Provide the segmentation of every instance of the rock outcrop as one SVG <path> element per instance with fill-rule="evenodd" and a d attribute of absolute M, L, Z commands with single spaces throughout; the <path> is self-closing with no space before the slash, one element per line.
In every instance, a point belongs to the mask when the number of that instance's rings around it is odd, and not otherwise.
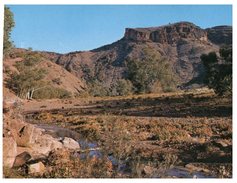
<path fill-rule="evenodd" d="M 26 147 L 30 147 L 35 144 L 36 139 L 42 135 L 42 130 L 38 128 L 37 129 L 34 125 L 28 124 L 20 120 L 11 120 L 10 125 L 9 124 L 12 133 L 16 141 L 18 146 Z"/>
<path fill-rule="evenodd" d="M 80 148 L 79 143 L 72 139 L 67 137 L 65 137 L 62 142 L 64 147 L 68 148 L 69 149 L 79 149 Z"/>
<path fill-rule="evenodd" d="M 59 138 L 55 138 L 48 134 L 46 134 L 44 129 L 36 127 L 35 125 L 29 124 L 25 122 L 20 118 L 16 119 L 16 113 L 14 113 L 15 108 L 14 107 L 15 104 L 12 104 L 5 101 L 4 104 L 4 108 L 6 112 L 4 113 L 3 136 L 3 166 L 11 168 L 13 167 L 18 167 L 24 165 L 29 159 L 34 160 L 47 157 L 51 151 L 59 149 L 67 149 L 76 150 L 80 149 L 79 144 L 74 140 L 65 136 L 62 142 Z M 42 166 L 38 164 L 36 165 L 32 166 L 30 171 L 33 173 L 37 173 L 38 169 L 42 170 Z"/>
<path fill-rule="evenodd" d="M 36 139 L 35 143 L 31 146 L 32 151 L 31 152 L 33 157 L 37 158 L 41 157 L 45 157 L 48 156 L 49 152 L 55 149 L 59 149 L 63 148 L 63 147 L 62 143 L 58 140 L 47 134 L 45 134 Z"/>
<path fill-rule="evenodd" d="M 177 80 L 177 85 L 188 84 L 194 84 L 198 85 L 202 84 L 202 79 L 204 71 L 200 58 L 202 54 L 208 53 L 213 51 L 218 52 L 221 44 L 223 44 L 231 42 L 232 32 L 232 27 L 225 28 L 221 27 L 217 27 L 209 29 L 203 29 L 192 23 L 186 22 L 180 22 L 178 23 L 157 27 L 145 28 L 127 28 L 125 31 L 124 37 L 118 41 L 90 51 L 80 52 L 73 52 L 59 56 L 54 61 L 79 78 L 83 78 L 83 80 L 88 81 L 94 78 L 100 81 L 103 81 L 104 87 L 110 87 L 119 79 L 126 78 L 126 72 L 127 70 L 125 62 L 130 59 L 134 60 L 144 57 L 144 50 L 149 49 L 155 54 L 166 59 L 168 63 L 172 66 L 173 74 Z"/>
<path fill-rule="evenodd" d="M 206 29 L 208 38 L 210 41 L 218 45 L 228 44 L 226 45 L 232 44 L 232 26 L 217 26 L 215 27 L 214 27 Z"/>
<path fill-rule="evenodd" d="M 177 43 L 180 39 L 184 38 L 185 39 L 189 39 L 195 41 L 207 41 L 207 32 L 199 27 L 191 23 L 187 22 L 181 22 L 179 23 L 166 25 L 166 26 L 157 27 L 145 28 L 134 28 L 136 29 L 126 28 L 124 39 L 128 40 L 139 41 L 150 41 L 159 43 L 164 44 L 172 44 Z"/>

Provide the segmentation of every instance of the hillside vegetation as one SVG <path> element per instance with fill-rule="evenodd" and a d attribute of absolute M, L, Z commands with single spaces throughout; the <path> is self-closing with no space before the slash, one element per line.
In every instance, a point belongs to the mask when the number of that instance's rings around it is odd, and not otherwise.
<path fill-rule="evenodd" d="M 3 82 L 4 99 L 3 104 L 3 178 L 10 178 L 229 178 L 233 178 L 232 167 L 233 162 L 232 139 L 232 104 L 232 27 L 226 26 L 220 26 L 208 29 L 203 29 L 190 22 L 180 22 L 159 27 L 139 28 L 127 28 L 123 38 L 116 42 L 90 51 L 76 52 L 64 54 L 15 48 L 10 39 L 10 33 L 14 25 L 13 16 L 9 8 L 5 8 L 4 37 Z"/>
<path fill-rule="evenodd" d="M 36 52 L 28 51 L 16 51 L 15 53 L 13 52 L 11 57 L 4 61 L 4 66 L 5 86 L 11 90 L 19 97 L 23 99 L 39 99 L 62 98 L 66 98 L 79 95 L 78 94 L 82 91 L 83 83 L 77 78 L 71 74 L 55 64 L 49 61 L 41 54 Z M 70 79 L 70 82 L 67 80 Z"/>

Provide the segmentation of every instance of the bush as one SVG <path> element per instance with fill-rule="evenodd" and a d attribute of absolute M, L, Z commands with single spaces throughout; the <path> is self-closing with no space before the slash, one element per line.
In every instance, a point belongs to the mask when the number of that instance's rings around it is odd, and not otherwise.
<path fill-rule="evenodd" d="M 56 78 L 52 80 L 52 82 L 58 85 L 62 84 L 62 82 L 60 78 Z"/>
<path fill-rule="evenodd" d="M 88 83 L 89 87 L 88 87 L 89 89 L 88 90 L 89 94 L 95 97 L 97 97 L 108 96 L 109 94 L 109 88 L 105 87 L 102 83 L 97 80 L 93 81 L 92 83 Z"/>
<path fill-rule="evenodd" d="M 60 88 L 53 87 L 51 86 L 47 86 L 47 87 L 40 89 L 34 92 L 34 94 L 33 98 L 38 99 L 45 99 L 60 98 L 60 99 L 69 98 L 71 97 L 71 93 L 64 89 Z"/>
<path fill-rule="evenodd" d="M 122 79 L 121 79 L 117 81 L 112 89 L 112 94 L 110 95 L 117 96 L 125 96 L 131 94 L 132 94 L 133 90 L 133 86 L 130 80 Z"/>
<path fill-rule="evenodd" d="M 66 90 L 61 88 L 57 88 L 52 86 L 48 83 L 43 80 L 46 74 L 47 73 L 45 69 L 38 68 L 38 65 L 43 59 L 42 55 L 32 52 L 27 52 L 22 55 L 24 61 L 18 62 L 15 65 L 19 72 L 15 72 L 10 75 L 10 79 L 7 82 L 7 86 L 19 96 L 19 97 L 23 98 L 32 99 L 30 98 L 39 99 L 63 98 L 67 98 L 71 97 L 71 93 Z M 52 81 L 55 83 L 60 84 L 61 82 L 60 78 L 57 78 Z"/>
<path fill-rule="evenodd" d="M 148 93 L 160 91 L 170 91 L 170 90 L 175 88 L 175 78 L 171 67 L 167 60 L 160 58 L 160 56 L 156 53 L 148 49 L 147 48 L 144 52 L 144 58 L 141 59 L 129 60 L 126 62 L 127 66 L 128 79 L 130 80 L 135 88 L 135 92 L 140 93 Z M 157 88 L 158 85 L 161 88 Z M 153 86 L 156 85 L 156 87 Z"/>
<path fill-rule="evenodd" d="M 7 80 L 7 84 L 8 88 L 15 92 L 19 97 L 23 98 L 27 98 L 27 93 L 38 88 L 40 88 L 47 84 L 42 80 L 45 76 L 46 72 L 46 70 L 42 69 L 37 66 L 42 60 L 42 58 L 40 54 L 34 53 L 26 53 L 28 54 L 23 54 L 23 60 L 19 62 L 18 61 L 15 65 L 18 71 L 11 74 L 10 75 L 9 79 Z"/>
<path fill-rule="evenodd" d="M 22 97 L 20 98 L 25 98 L 28 91 L 33 89 L 34 87 L 35 89 L 41 87 L 46 84 L 45 83 L 45 82 L 41 80 L 44 78 L 46 72 L 42 69 L 35 69 L 31 70 L 26 70 L 19 73 L 13 72 L 15 73 L 12 73 L 10 78 L 7 80 L 7 84 L 8 88 L 15 92 L 17 96 Z"/>
<path fill-rule="evenodd" d="M 202 54 L 201 59 L 206 70 L 206 74 L 204 79 L 204 83 L 210 88 L 214 89 L 215 93 L 219 95 L 230 94 L 232 94 L 232 46 L 227 46 L 223 47 L 219 50 L 220 56 L 219 58 L 214 51 L 208 54 Z"/>

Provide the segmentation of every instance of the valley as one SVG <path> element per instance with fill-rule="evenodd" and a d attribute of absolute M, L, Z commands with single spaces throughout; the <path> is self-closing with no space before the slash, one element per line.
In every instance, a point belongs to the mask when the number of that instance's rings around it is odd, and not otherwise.
<path fill-rule="evenodd" d="M 75 51 L 67 53 L 59 53 L 14 47 L 10 40 L 11 30 L 14 26 L 13 16 L 9 8 L 4 7 L 7 14 L 6 22 L 11 29 L 5 30 L 7 36 L 4 40 L 3 85 L 3 178 L 10 178 L 232 178 L 233 141 L 232 116 L 233 111 L 232 92 L 232 26 L 223 25 L 207 28 L 202 28 L 191 22 L 183 21 L 155 27 L 135 28 L 125 28 L 123 36 L 118 40 L 109 44 L 87 51 Z"/>
<path fill-rule="evenodd" d="M 147 95 L 112 98 L 93 98 L 73 100 L 51 101 L 34 101 L 26 103 L 23 108 L 26 121 L 33 124 L 42 125 L 55 125 L 61 128 L 68 129 L 81 135 L 79 136 L 69 136 L 77 140 L 82 139 L 88 142 L 95 143 L 95 146 L 100 148 L 99 152 L 106 156 L 114 156 L 116 160 L 118 157 L 124 167 L 119 172 L 117 169 L 119 165 L 110 160 L 113 164 L 112 175 L 116 177 L 155 177 L 186 178 L 196 176 L 199 178 L 206 177 L 230 177 L 232 173 L 232 101 L 226 98 L 222 98 L 216 97 L 213 91 L 204 89 L 203 91 L 182 92 L 178 93 L 158 95 Z M 224 168 L 221 173 L 220 167 Z"/>

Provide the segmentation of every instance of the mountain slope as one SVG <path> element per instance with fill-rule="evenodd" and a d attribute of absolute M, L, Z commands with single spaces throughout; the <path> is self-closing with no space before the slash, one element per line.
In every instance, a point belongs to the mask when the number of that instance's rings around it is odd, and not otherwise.
<path fill-rule="evenodd" d="M 178 23 L 166 25 L 158 27 L 140 28 L 126 28 L 125 31 L 124 37 L 114 43 L 89 51 L 78 51 L 65 54 L 61 54 L 50 52 L 38 52 L 45 58 L 40 67 L 45 68 L 48 73 L 45 78 L 45 81 L 50 81 L 53 86 L 65 89 L 75 94 L 82 92 L 86 88 L 95 80 L 99 81 L 102 85 L 102 87 L 111 89 L 116 82 L 121 79 L 127 79 L 128 73 L 128 68 L 127 63 L 133 60 L 144 60 L 148 62 L 147 59 L 149 57 L 148 53 L 151 53 L 156 58 L 164 59 L 170 65 L 171 69 L 170 73 L 164 73 L 172 75 L 176 81 L 176 86 L 182 85 L 192 87 L 196 84 L 201 85 L 204 74 L 204 69 L 200 59 L 201 54 L 212 52 L 210 51 L 218 52 L 220 47 L 225 44 L 232 44 L 232 26 L 219 26 L 207 29 L 203 29 L 190 22 L 178 22 Z M 20 59 L 20 57 L 11 60 L 10 62 L 4 62 L 4 66 L 9 67 L 14 70 L 14 62 Z M 27 52 L 27 50 L 17 49 L 17 52 Z"/>
<path fill-rule="evenodd" d="M 44 69 L 46 72 L 46 76 L 42 79 L 46 82 L 50 84 L 49 85 L 54 87 L 64 89 L 73 94 L 71 95 L 77 95 L 85 89 L 85 85 L 84 82 L 69 72 L 67 70 L 51 61 L 49 56 L 50 56 L 54 55 L 55 57 L 59 55 L 60 54 L 52 53 L 44 53 L 39 55 L 43 56 L 42 57 L 42 60 L 37 66 L 38 69 Z M 15 49 L 14 52 L 15 58 L 9 58 L 3 61 L 3 69 L 4 87 L 6 87 L 6 81 L 10 76 L 11 73 L 15 72 L 19 72 L 16 66 L 17 62 L 23 62 L 23 55 L 31 54 L 32 53 L 37 53 L 35 52 L 34 52 L 22 49 Z"/>
<path fill-rule="evenodd" d="M 126 60 L 137 59 L 144 57 L 144 50 L 148 49 L 160 56 L 166 58 L 172 68 L 174 74 L 178 79 L 177 85 L 187 83 L 193 80 L 197 80 L 200 84 L 204 70 L 200 60 L 200 56 L 205 53 L 208 53 L 212 51 L 218 52 L 220 45 L 226 43 L 230 44 L 232 32 L 232 27 L 227 28 L 224 26 L 216 27 L 209 29 L 202 29 L 192 23 L 186 22 L 180 22 L 178 23 L 157 27 L 145 28 L 127 28 L 125 31 L 124 37 L 118 41 L 108 45 L 90 51 L 80 52 L 74 52 L 58 56 L 54 61 L 78 77 L 87 80 L 92 77 L 104 82 L 104 86 L 109 87 L 120 78 L 125 78 L 127 69 L 125 63 Z M 226 38 L 221 39 L 224 35 Z"/>

